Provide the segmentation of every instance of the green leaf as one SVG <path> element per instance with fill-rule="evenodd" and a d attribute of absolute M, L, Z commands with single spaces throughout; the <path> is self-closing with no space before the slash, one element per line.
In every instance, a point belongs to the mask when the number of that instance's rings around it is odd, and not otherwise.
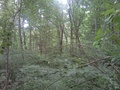
<path fill-rule="evenodd" d="M 120 16 L 116 16 L 118 17 L 115 17 L 113 22 L 116 23 L 120 23 Z"/>
<path fill-rule="evenodd" d="M 106 16 L 110 14 L 115 12 L 114 8 L 108 10 L 103 14 Z"/>
<path fill-rule="evenodd" d="M 101 47 L 101 40 L 97 41 L 96 40 L 93 44 L 94 46 L 98 48 Z"/>
<path fill-rule="evenodd" d="M 117 40 L 119 37 L 117 35 L 113 35 L 112 38 L 113 40 Z"/>
<path fill-rule="evenodd" d="M 113 14 L 112 14 L 104 20 L 106 21 L 104 22 L 110 23 L 111 22 L 113 18 Z"/>
<path fill-rule="evenodd" d="M 117 33 L 120 29 L 120 24 L 119 24 L 115 26 L 115 30 Z"/>
<path fill-rule="evenodd" d="M 101 35 L 102 33 L 102 29 L 100 29 L 97 31 L 97 35 Z"/>
<path fill-rule="evenodd" d="M 100 40 L 101 38 L 100 34 L 99 36 L 98 34 L 95 38 L 96 41 Z"/>

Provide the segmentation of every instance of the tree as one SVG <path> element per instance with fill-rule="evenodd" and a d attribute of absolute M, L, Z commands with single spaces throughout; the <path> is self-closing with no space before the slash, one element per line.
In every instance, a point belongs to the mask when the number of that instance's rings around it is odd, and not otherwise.
<path fill-rule="evenodd" d="M 1 7 L 2 11 L 2 15 L 3 13 L 2 17 L 1 21 L 2 21 L 0 25 L 1 25 L 2 31 L 2 37 L 1 50 L 1 54 L 5 55 L 4 56 L 6 71 L 6 77 L 5 84 L 3 90 L 8 90 L 9 79 L 10 77 L 10 73 L 9 58 L 9 49 L 12 43 L 11 39 L 12 37 L 12 30 L 14 27 L 14 22 L 17 12 L 13 13 L 14 12 L 8 12 L 12 10 L 12 6 L 11 5 L 12 1 L 10 1 L 4 0 L 6 1 L 1 1 L 3 6 Z"/>
<path fill-rule="evenodd" d="M 85 11 L 87 7 L 86 2 L 82 0 L 73 0 L 75 1 L 71 0 L 68 0 L 68 3 L 69 7 L 68 11 L 70 22 L 71 36 L 71 51 L 73 51 L 73 43 L 74 39 L 73 41 L 74 35 L 75 37 L 76 44 L 79 49 L 79 51 L 82 47 L 81 48 L 80 34 L 79 32 L 80 28 L 81 24 L 82 25 L 85 15 Z"/>

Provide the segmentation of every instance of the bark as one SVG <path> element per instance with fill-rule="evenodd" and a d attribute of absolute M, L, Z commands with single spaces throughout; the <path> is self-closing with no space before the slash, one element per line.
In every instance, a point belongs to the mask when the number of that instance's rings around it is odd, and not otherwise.
<path fill-rule="evenodd" d="M 26 35 L 24 25 L 24 17 L 22 22 L 23 32 L 23 41 L 25 49 L 27 49 L 26 42 Z"/>
<path fill-rule="evenodd" d="M 20 47 L 22 51 L 23 49 L 23 45 L 21 32 L 21 16 L 20 18 L 21 12 L 19 12 L 18 17 L 18 27 L 19 33 L 20 43 Z M 22 7 L 21 5 L 20 8 Z"/>
<path fill-rule="evenodd" d="M 76 30 L 76 45 L 78 45 L 79 50 L 81 47 L 81 43 L 79 37 L 79 30 Z"/>
<path fill-rule="evenodd" d="M 60 27 L 61 31 L 60 29 L 61 32 L 60 37 L 60 43 L 59 41 L 60 47 L 60 53 L 64 52 L 63 51 L 63 34 L 64 28 L 64 24 L 60 25 Z"/>
<path fill-rule="evenodd" d="M 68 48 L 68 39 L 67 35 L 65 35 L 66 43 L 66 51 Z"/>
<path fill-rule="evenodd" d="M 31 27 L 30 29 L 30 37 L 29 42 L 30 46 L 29 49 L 32 50 L 32 31 L 31 33 L 32 29 Z"/>
<path fill-rule="evenodd" d="M 57 30 L 58 28 L 57 32 L 58 38 L 58 43 L 59 49 L 61 52 L 60 45 L 61 38 L 60 35 L 60 26 L 58 24 Z"/>
<path fill-rule="evenodd" d="M 16 32 L 15 30 L 14 35 L 14 42 L 17 43 Z"/>
<path fill-rule="evenodd" d="M 21 32 L 21 24 L 20 13 L 19 14 L 18 19 L 18 23 L 19 27 L 18 25 L 19 34 L 20 42 L 20 47 L 22 51 L 23 49 L 23 45 Z"/>
<path fill-rule="evenodd" d="M 95 25 L 95 29 L 94 34 L 96 32 L 98 28 L 97 23 L 97 17 L 95 17 L 95 23 L 94 21 Z"/>
<path fill-rule="evenodd" d="M 71 12 L 71 7 L 70 2 L 68 2 L 69 4 L 69 8 L 68 12 L 70 21 L 70 46 L 71 44 L 70 49 L 70 53 L 72 56 L 73 50 L 73 25 Z"/>
<path fill-rule="evenodd" d="M 17 38 L 16 31 L 14 31 L 13 34 L 14 34 L 13 37 L 13 41 L 14 45 L 13 43 L 12 48 L 17 48 L 18 46 L 17 42 Z"/>
<path fill-rule="evenodd" d="M 26 34 L 23 28 L 23 36 L 24 40 L 23 38 L 24 42 L 24 46 L 26 50 L 27 49 L 26 42 Z"/>
<path fill-rule="evenodd" d="M 23 44 L 22 40 L 21 27 L 21 18 L 20 14 L 21 16 L 21 11 L 19 11 L 18 16 L 18 26 L 19 34 L 20 44 L 20 48 L 23 52 Z M 21 10 L 22 6 L 22 0 L 21 1 L 20 3 L 19 1 L 20 7 Z M 22 58 L 24 61 L 24 56 L 22 52 Z"/>
<path fill-rule="evenodd" d="M 63 8 L 62 6 L 62 22 L 60 24 L 61 33 L 60 44 L 60 51 L 62 55 L 63 49 L 63 36 L 65 27 L 64 24 L 64 20 L 63 22 L 64 19 Z"/>
<path fill-rule="evenodd" d="M 60 21 L 57 27 L 58 30 L 57 31 L 58 39 L 59 43 L 58 41 L 59 45 L 59 49 L 61 55 L 63 51 L 63 39 L 64 27 L 64 23 L 63 25 Z"/>
<path fill-rule="evenodd" d="M 6 68 L 6 74 L 5 85 L 3 90 L 8 90 L 9 78 L 10 74 L 9 76 L 10 72 L 9 61 L 9 46 L 7 46 L 6 48 L 5 46 L 4 53 L 4 57 Z"/>
<path fill-rule="evenodd" d="M 42 55 L 43 51 L 43 44 L 41 34 L 40 36 L 39 47 L 40 52 Z"/>

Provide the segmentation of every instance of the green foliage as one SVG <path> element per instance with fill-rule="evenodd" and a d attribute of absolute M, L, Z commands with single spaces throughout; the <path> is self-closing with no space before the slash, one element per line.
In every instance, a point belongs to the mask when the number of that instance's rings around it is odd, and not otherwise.
<path fill-rule="evenodd" d="M 12 86 L 10 86 L 10 90 L 23 90 L 21 89 L 28 90 L 36 90 L 43 89 L 43 90 L 47 87 L 51 90 L 57 90 L 55 89 L 62 90 L 79 90 L 81 87 L 81 90 L 91 89 L 94 90 L 108 89 L 115 90 L 118 88 L 119 88 L 119 83 L 117 80 L 118 77 L 113 68 L 109 67 L 108 66 L 109 62 L 106 62 L 106 64 L 104 66 L 102 62 L 101 64 L 102 65 L 97 65 L 97 69 L 94 65 L 90 65 L 81 67 L 80 66 L 84 65 L 87 61 L 77 58 L 73 58 L 66 55 L 46 58 L 40 55 L 40 56 L 35 53 L 27 51 L 24 51 L 24 56 L 25 60 L 22 60 L 21 58 L 22 56 L 18 53 L 22 53 L 19 51 L 13 51 L 11 54 L 12 58 L 11 56 L 12 61 L 10 62 L 11 68 L 11 78 L 10 78 Z M 116 64 L 119 62 L 119 57 L 114 59 L 109 63 Z M 5 79 L 4 78 L 4 73 L 3 71 L 1 78 Z M 62 78 L 59 80 L 57 79 Z M 31 58 L 26 58 L 29 57 Z M 101 71 L 102 69 L 102 73 Z"/>
<path fill-rule="evenodd" d="M 92 44 L 98 48 L 101 47 L 101 43 L 103 35 L 103 33 L 102 29 L 101 29 L 97 31 L 97 34 L 95 38 L 95 42 Z"/>
<path fill-rule="evenodd" d="M 0 54 L 3 54 L 5 47 L 11 46 L 12 44 L 11 38 L 13 33 L 12 29 L 14 28 L 14 23 L 9 21 L 9 18 L 4 18 L 4 17 L 3 15 L 2 22 L 1 24 L 0 22 L 1 31 L 0 29 L 1 33 L 0 31 L 1 36 L 1 40 L 0 41 L 1 41 L 0 46 L 1 47 L 0 50 Z"/>
<path fill-rule="evenodd" d="M 24 86 L 24 89 L 27 90 L 35 90 L 44 89 L 55 80 L 60 77 L 60 75 L 59 70 L 50 68 L 48 67 L 43 67 L 45 66 L 40 67 L 39 65 L 33 65 L 29 66 L 22 66 L 24 67 L 20 69 L 21 74 L 20 75 L 19 74 L 17 78 L 19 81 L 19 79 L 23 80 L 24 84 L 23 82 L 23 85 L 21 85 L 17 86 L 20 88 L 18 89 L 23 89 L 23 87 L 21 86 Z M 60 81 L 58 82 L 56 83 L 58 84 L 53 84 L 55 85 L 51 86 L 51 90 L 55 90 L 55 88 L 63 89 L 64 84 Z"/>
<path fill-rule="evenodd" d="M 90 89 L 94 90 L 109 89 L 115 90 L 115 89 L 119 88 L 119 86 L 117 82 L 112 79 L 114 79 L 117 77 L 112 75 L 114 75 L 114 71 L 112 74 L 111 71 L 111 70 L 101 67 L 101 69 L 108 73 L 104 74 L 100 71 L 96 69 L 96 68 L 92 66 L 84 67 L 79 69 L 75 67 L 74 67 L 70 69 L 64 70 L 66 69 L 53 69 L 49 67 L 45 66 L 33 65 L 29 65 L 27 66 L 23 66 L 23 68 L 21 68 L 19 73 L 18 74 L 16 79 L 18 82 L 17 90 L 19 90 L 23 89 L 23 85 L 25 90 L 35 90 L 44 89 L 56 80 L 65 75 L 65 77 L 59 81 L 55 83 L 51 86 L 48 88 L 51 90 L 55 90 L 57 88 L 59 90 L 63 89 L 66 90 L 79 90 L 80 87 L 82 89 L 80 90 L 85 90 L 90 88 Z M 20 82 L 24 82 L 25 83 L 20 83 Z M 82 78 L 79 78 L 80 77 Z"/>
<path fill-rule="evenodd" d="M 45 90 L 43 89 L 50 90 L 119 90 L 120 88 L 120 43 L 120 5 L 119 0 L 68 0 L 69 9 L 67 5 L 63 5 L 58 2 L 54 0 L 20 0 L 23 7 L 19 8 L 20 4 L 19 0 L 9 0 L 6 4 L 5 0 L 1 0 L 0 3 L 0 53 L 3 54 L 6 47 L 10 47 L 9 53 L 10 57 L 9 64 L 10 68 L 9 90 Z M 0 84 L 0 88 L 4 86 L 5 74 L 5 61 L 3 61 L 3 58 L 0 54 Z M 19 12 L 21 21 L 19 26 L 18 24 L 18 20 L 17 16 Z M 15 25 L 11 21 L 11 17 L 15 18 Z M 62 44 L 62 51 L 60 54 L 60 44 Z M 21 34 L 22 40 L 21 44 L 19 39 Z M 28 27 L 24 27 L 25 23 L 29 24 Z M 21 33 L 18 32 L 18 28 L 21 28 Z M 73 49 L 71 49 L 71 43 L 73 43 Z M 72 57 L 70 54 L 70 50 L 72 50 Z M 109 57 L 111 58 L 104 59 L 104 57 Z M 19 49 L 22 45 L 23 49 Z M 16 14 L 16 19 L 13 15 Z M 61 43 L 61 39 L 64 38 Z M 71 29 L 73 31 L 71 34 Z"/>

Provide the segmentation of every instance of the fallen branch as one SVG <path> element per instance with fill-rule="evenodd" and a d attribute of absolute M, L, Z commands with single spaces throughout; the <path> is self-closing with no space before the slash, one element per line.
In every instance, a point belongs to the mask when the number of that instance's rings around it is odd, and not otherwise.
<path fill-rule="evenodd" d="M 110 58 L 111 58 L 111 56 L 107 56 L 107 57 L 93 61 L 89 63 L 85 64 L 82 65 L 77 68 L 79 68 L 87 66 L 92 64 L 95 63 L 106 60 Z"/>
<path fill-rule="evenodd" d="M 109 55 L 108 57 L 102 58 L 104 59 L 99 59 L 89 63 L 83 65 L 79 67 L 78 68 L 90 65 L 94 63 L 98 62 L 111 58 Z M 48 88 L 52 86 L 54 84 L 66 76 L 63 76 L 53 82 L 44 89 L 44 90 L 48 90 Z M 87 82 L 85 81 L 80 83 L 78 84 L 81 84 Z M 88 80 L 89 81 L 92 79 Z"/>

